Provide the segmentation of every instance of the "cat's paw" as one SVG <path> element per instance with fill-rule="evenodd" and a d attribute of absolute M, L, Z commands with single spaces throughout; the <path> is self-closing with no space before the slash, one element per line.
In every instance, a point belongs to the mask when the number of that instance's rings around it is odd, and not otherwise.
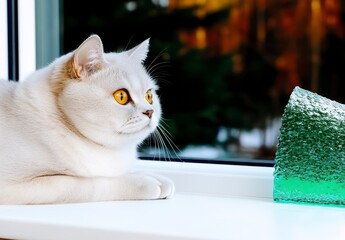
<path fill-rule="evenodd" d="M 148 174 L 142 174 L 133 176 L 134 177 L 134 181 L 135 189 L 132 189 L 136 192 L 134 194 L 136 199 L 160 199 L 171 198 L 173 195 L 175 191 L 174 183 L 168 178 L 160 175 Z"/>

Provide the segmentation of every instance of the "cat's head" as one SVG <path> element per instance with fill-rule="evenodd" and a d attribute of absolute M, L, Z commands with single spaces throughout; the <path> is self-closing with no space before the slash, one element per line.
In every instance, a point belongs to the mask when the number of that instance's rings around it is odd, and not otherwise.
<path fill-rule="evenodd" d="M 120 52 L 104 53 L 101 39 L 96 35 L 90 35 L 76 50 L 56 61 L 51 81 L 53 91 L 56 96 L 59 109 L 63 117 L 63 121 L 77 134 L 101 145 L 109 147 L 120 147 L 130 144 L 138 144 L 150 135 L 158 126 L 161 116 L 161 107 L 159 99 L 156 93 L 157 85 L 148 73 L 143 65 L 144 60 L 146 59 L 149 47 L 149 38 L 132 49 Z"/>

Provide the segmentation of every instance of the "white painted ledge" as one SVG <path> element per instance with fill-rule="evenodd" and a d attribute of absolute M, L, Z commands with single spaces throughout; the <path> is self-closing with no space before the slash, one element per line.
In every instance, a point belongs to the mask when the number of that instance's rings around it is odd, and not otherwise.
<path fill-rule="evenodd" d="M 166 200 L 144 201 L 125 201 L 58 205 L 28 206 L 0 206 L 0 238 L 45 240 L 54 239 L 74 240 L 79 239 L 87 240 L 96 239 L 109 240 L 119 239 L 123 240 L 132 239 L 149 240 L 197 239 L 206 240 L 217 239 L 256 240 L 260 239 L 269 240 L 294 240 L 305 239 L 322 240 L 326 239 L 339 240 L 345 239 L 345 208 L 336 207 L 275 203 L 272 199 L 273 168 L 214 165 L 142 161 L 138 163 L 137 170 L 151 171 L 158 172 L 173 178 L 176 184 L 177 193 L 172 199 Z"/>
<path fill-rule="evenodd" d="M 178 193 L 197 194 L 202 194 L 218 196 L 232 196 L 249 197 L 272 198 L 273 182 L 273 168 L 267 167 L 258 167 L 242 166 L 215 164 L 211 164 L 176 162 L 148 161 L 137 161 L 137 169 L 142 171 L 155 172 L 169 177 L 173 179 Z"/>

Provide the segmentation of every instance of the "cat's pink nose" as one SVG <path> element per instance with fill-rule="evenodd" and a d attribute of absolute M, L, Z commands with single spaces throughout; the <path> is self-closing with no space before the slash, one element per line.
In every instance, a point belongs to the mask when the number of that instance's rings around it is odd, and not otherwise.
<path fill-rule="evenodd" d="M 151 118 L 154 111 L 152 110 L 148 110 L 142 113 L 146 115 L 150 118 Z"/>

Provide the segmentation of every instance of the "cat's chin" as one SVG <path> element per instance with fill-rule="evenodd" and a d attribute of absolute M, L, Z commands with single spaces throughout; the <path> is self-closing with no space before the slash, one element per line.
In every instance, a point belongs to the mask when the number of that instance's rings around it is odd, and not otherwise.
<path fill-rule="evenodd" d="M 141 121 L 134 125 L 129 125 L 129 126 L 124 128 L 116 132 L 120 135 L 127 135 L 129 136 L 134 135 L 136 136 L 141 135 L 145 135 L 147 136 L 156 129 L 156 124 L 152 121 Z"/>
<path fill-rule="evenodd" d="M 147 137 L 153 131 L 149 125 L 147 125 L 141 128 L 134 128 L 119 132 L 118 131 L 118 135 L 120 135 L 124 137 L 128 136 L 129 137 L 134 137 L 143 136 Z"/>
<path fill-rule="evenodd" d="M 98 145 L 103 146 L 107 148 L 114 149 L 124 148 L 124 146 L 132 146 L 137 145 L 143 142 L 151 133 L 151 131 L 149 127 L 144 127 L 146 128 L 139 130 L 141 131 L 129 132 L 120 132 L 122 133 L 117 132 L 116 134 L 109 138 L 103 139 L 99 139 L 99 141 L 93 141 Z"/>
<path fill-rule="evenodd" d="M 128 128 L 121 131 L 114 131 L 111 135 L 105 134 L 107 135 L 86 135 L 85 133 L 86 138 L 98 145 L 103 146 L 109 148 L 118 148 L 125 145 L 129 144 L 130 145 L 135 145 L 139 144 L 147 138 L 155 129 L 154 125 L 152 124 L 147 124 L 147 125 L 135 127 Z"/>

